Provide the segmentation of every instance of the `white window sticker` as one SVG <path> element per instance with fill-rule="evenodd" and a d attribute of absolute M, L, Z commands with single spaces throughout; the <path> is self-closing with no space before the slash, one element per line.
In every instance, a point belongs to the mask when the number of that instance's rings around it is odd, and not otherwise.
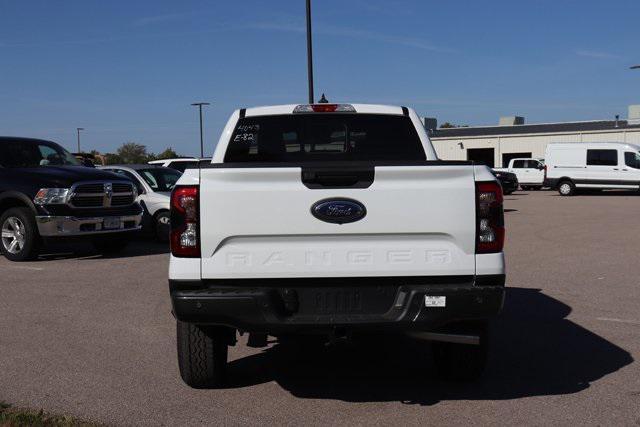
<path fill-rule="evenodd" d="M 426 295 L 425 298 L 425 307 L 445 307 L 446 305 L 446 296 L 432 296 Z"/>

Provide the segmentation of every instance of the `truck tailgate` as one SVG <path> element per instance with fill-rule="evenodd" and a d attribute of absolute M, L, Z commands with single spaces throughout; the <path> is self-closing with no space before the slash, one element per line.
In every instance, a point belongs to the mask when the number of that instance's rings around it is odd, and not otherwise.
<path fill-rule="evenodd" d="M 474 275 L 475 271 L 475 189 L 473 167 L 441 164 L 436 166 L 376 166 L 374 182 L 367 188 L 332 188 L 310 189 L 302 183 L 300 167 L 203 168 L 200 172 L 201 240 L 201 278 L 253 278 Z M 333 198 L 349 198 L 361 202 L 366 208 L 366 216 L 359 221 L 343 224 L 323 222 L 311 214 L 311 207 L 318 201 Z"/>

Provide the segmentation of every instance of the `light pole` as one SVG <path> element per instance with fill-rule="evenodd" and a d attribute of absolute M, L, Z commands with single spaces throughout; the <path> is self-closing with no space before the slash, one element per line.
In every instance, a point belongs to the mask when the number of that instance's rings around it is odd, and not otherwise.
<path fill-rule="evenodd" d="M 306 20 L 307 42 L 307 54 L 308 76 L 308 90 L 309 104 L 313 104 L 314 102 L 313 72 L 312 47 L 311 15 L 311 0 L 306 0 Z"/>
<path fill-rule="evenodd" d="M 194 106 L 198 106 L 199 108 L 200 133 L 200 143 L 201 153 L 200 158 L 204 158 L 204 153 L 203 132 L 203 123 L 202 106 L 206 106 L 210 105 L 210 103 L 204 102 L 199 102 L 197 103 L 193 103 L 190 105 Z"/>
<path fill-rule="evenodd" d="M 86 130 L 83 128 L 76 128 L 77 132 L 77 149 L 79 154 L 81 152 L 80 145 L 80 131 Z"/>

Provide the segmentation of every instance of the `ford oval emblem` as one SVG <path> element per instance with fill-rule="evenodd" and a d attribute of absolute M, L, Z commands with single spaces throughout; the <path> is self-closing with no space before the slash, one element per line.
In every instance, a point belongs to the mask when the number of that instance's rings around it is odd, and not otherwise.
<path fill-rule="evenodd" d="M 332 199 L 327 199 L 316 202 L 311 208 L 312 215 L 322 221 L 339 224 L 349 223 L 357 221 L 363 218 L 366 214 L 366 209 L 364 205 L 356 200 L 344 198 L 334 198 Z"/>

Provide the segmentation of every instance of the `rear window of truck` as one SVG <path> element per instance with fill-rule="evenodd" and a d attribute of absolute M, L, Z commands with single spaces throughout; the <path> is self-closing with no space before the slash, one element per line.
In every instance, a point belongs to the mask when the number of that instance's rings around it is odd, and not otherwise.
<path fill-rule="evenodd" d="M 283 115 L 247 117 L 240 119 L 233 133 L 225 154 L 224 163 L 243 162 L 290 162 L 313 161 L 406 161 L 426 160 L 426 156 L 418 135 L 410 119 L 405 116 L 379 115 L 374 114 L 315 113 L 311 114 Z"/>

